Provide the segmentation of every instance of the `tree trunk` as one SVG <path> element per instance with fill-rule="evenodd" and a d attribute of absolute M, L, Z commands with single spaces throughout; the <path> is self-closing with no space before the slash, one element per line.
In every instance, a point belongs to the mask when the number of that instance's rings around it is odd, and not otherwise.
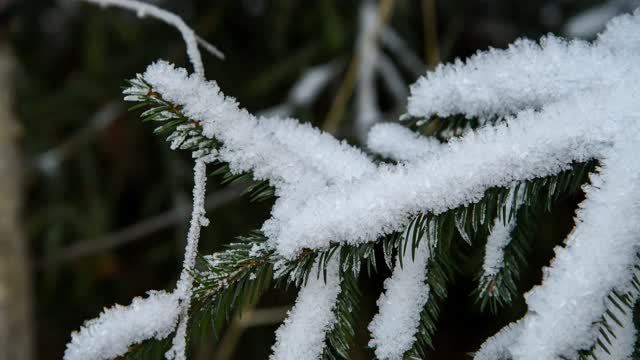
<path fill-rule="evenodd" d="M 0 31 L 0 360 L 31 360 L 32 354 L 31 278 L 26 241 L 21 230 L 19 216 L 22 199 L 21 178 L 21 171 L 16 142 L 18 127 L 12 112 L 14 90 L 13 79 L 15 60 L 9 44 L 4 39 Z"/>

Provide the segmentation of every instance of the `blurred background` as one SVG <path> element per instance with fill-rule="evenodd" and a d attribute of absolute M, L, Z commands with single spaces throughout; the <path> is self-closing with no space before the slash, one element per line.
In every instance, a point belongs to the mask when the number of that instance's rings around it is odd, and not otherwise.
<path fill-rule="evenodd" d="M 114 8 L 103 8 L 72 0 L 0 0 L 0 360 L 60 359 L 72 331 L 78 329 L 84 320 L 97 316 L 103 307 L 127 303 L 151 289 L 172 289 L 181 266 L 191 194 L 192 164 L 189 154 L 170 151 L 167 144 L 138 119 L 139 112 L 129 112 L 120 92 L 126 81 L 160 58 L 188 67 L 180 33 L 162 23 Z M 409 85 L 428 69 L 489 47 L 503 48 L 520 36 L 538 38 L 547 33 L 592 39 L 611 16 L 632 10 L 640 1 L 542 0 L 538 1 L 492 0 L 325 0 L 309 1 L 281 0 L 154 0 L 154 4 L 177 13 L 204 38 L 226 53 L 225 61 L 204 54 L 207 77 L 216 80 L 227 95 L 233 96 L 251 112 L 292 116 L 321 127 L 354 144 L 362 144 L 367 129 L 376 121 L 395 121 L 404 113 Z M 431 359 L 467 359 L 486 337 L 525 311 L 522 299 L 499 316 L 481 313 L 471 297 L 473 275 L 459 275 L 443 310 Z M 193 359 L 267 359 L 275 331 L 296 293 L 273 291 L 215 339 L 210 339 L 191 351 Z M 205 229 L 200 245 L 201 254 L 213 253 L 236 236 L 258 228 L 269 215 L 270 203 L 252 203 L 240 196 L 241 188 L 220 185 L 218 179 L 211 179 L 207 205 L 212 225 Z M 540 281 L 540 268 L 550 260 L 553 248 L 570 229 L 577 197 L 566 199 L 552 214 L 541 214 L 539 240 L 531 253 L 531 267 L 521 284 L 524 291 Z M 361 329 L 351 358 L 371 359 L 366 330 L 387 273 L 361 278 L 364 299 L 360 315 Z M 373 31 L 378 34 L 373 41 L 367 41 Z"/>

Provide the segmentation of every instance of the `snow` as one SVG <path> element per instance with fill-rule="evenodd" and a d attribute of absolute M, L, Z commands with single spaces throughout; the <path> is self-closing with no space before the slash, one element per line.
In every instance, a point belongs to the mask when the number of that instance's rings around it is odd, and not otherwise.
<path fill-rule="evenodd" d="M 425 160 L 436 155 L 434 154 L 443 148 L 442 144 L 436 139 L 422 136 L 411 130 L 397 123 L 381 123 L 373 126 L 368 135 L 367 143 L 367 147 L 372 151 L 379 154 L 397 161 L 402 161 L 413 162 Z"/>
<path fill-rule="evenodd" d="M 599 174 L 591 176 L 591 185 L 585 188 L 587 199 L 581 204 L 576 216 L 576 226 L 566 241 L 566 246 L 556 248 L 556 255 L 549 268 L 544 271 L 543 283 L 524 295 L 529 309 L 523 320 L 523 332 L 511 349 L 516 360 L 531 360 L 573 353 L 580 349 L 588 348 L 594 342 L 593 324 L 606 310 L 605 297 L 615 288 L 630 283 L 632 266 L 636 261 L 636 254 L 640 249 L 638 238 L 640 227 L 640 160 L 634 153 L 634 143 L 640 134 L 637 129 L 627 129 L 627 134 L 607 153 Z"/>
<path fill-rule="evenodd" d="M 509 348 L 520 335 L 522 331 L 522 322 L 519 321 L 508 325 L 502 329 L 495 335 L 486 340 L 479 350 L 474 356 L 474 360 L 503 360 L 512 359 L 512 355 L 509 350 Z"/>
<path fill-rule="evenodd" d="M 506 50 L 491 49 L 485 52 L 480 52 L 463 62 L 459 60 L 452 64 L 438 66 L 436 70 L 419 79 L 412 87 L 408 105 L 408 113 L 415 117 L 428 117 L 435 115 L 444 117 L 456 114 L 464 114 L 470 117 L 485 117 L 495 115 L 501 116 L 514 114 L 524 109 L 540 109 L 543 105 L 565 99 L 576 94 L 618 85 L 618 80 L 630 73 L 635 73 L 634 62 L 625 57 L 618 51 L 613 51 L 605 40 L 593 44 L 579 40 L 567 41 L 552 36 L 542 37 L 539 43 L 523 39 L 518 40 Z M 603 40 L 612 36 L 604 34 Z M 621 32 L 613 31 L 616 36 Z"/>
<path fill-rule="evenodd" d="M 87 321 L 78 332 L 73 332 L 71 341 L 67 346 L 64 356 L 64 360 L 101 360 L 111 359 L 125 354 L 128 350 L 130 345 L 136 344 L 150 338 L 162 339 L 166 337 L 173 331 L 178 320 L 178 300 L 175 295 L 161 291 L 150 291 L 147 298 L 136 297 L 129 306 L 116 305 L 111 308 L 104 310 L 98 318 Z"/>
<path fill-rule="evenodd" d="M 519 191 L 517 195 L 515 192 L 517 187 L 513 186 L 510 191 L 505 203 L 504 213 L 501 214 L 495 219 L 494 224 L 488 237 L 485 249 L 485 255 L 483 263 L 483 277 L 487 278 L 497 275 L 504 267 L 504 248 L 510 243 L 512 238 L 511 234 L 517 225 L 516 214 L 521 204 L 523 193 Z M 516 197 L 515 208 L 514 205 L 514 195 Z"/>
<path fill-rule="evenodd" d="M 278 218 L 277 212 L 262 228 L 281 254 L 286 257 L 294 256 L 304 248 L 325 249 L 333 242 L 355 244 L 377 240 L 381 235 L 402 230 L 415 214 L 423 212 L 439 214 L 449 209 L 477 202 L 489 187 L 509 187 L 514 182 L 552 175 L 569 168 L 572 162 L 597 158 L 609 144 L 612 128 L 606 119 L 613 119 L 625 112 L 633 101 L 629 92 L 615 92 L 599 93 L 586 104 L 583 97 L 548 106 L 540 112 L 526 111 L 506 123 L 493 127 L 485 127 L 460 139 L 452 139 L 435 158 L 413 164 L 381 165 L 376 173 L 352 183 L 330 187 L 307 198 L 305 203 L 287 218 Z M 605 100 L 625 102 L 626 109 L 612 112 L 602 105 Z M 631 121 L 627 112 L 626 121 Z"/>
<path fill-rule="evenodd" d="M 272 348 L 274 354 L 269 358 L 273 360 L 282 360 L 319 359 L 325 347 L 326 333 L 332 329 L 336 322 L 336 316 L 333 311 L 335 307 L 337 298 L 341 291 L 339 273 L 339 263 L 338 256 L 333 256 L 326 266 L 326 283 L 323 274 L 313 271 L 306 284 L 301 288 L 295 305 L 288 313 L 287 319 L 276 332 L 276 342 Z M 313 268 L 318 268 L 316 263 Z"/>
<path fill-rule="evenodd" d="M 257 118 L 238 106 L 235 99 L 224 96 L 215 82 L 203 80 L 196 76 L 188 76 L 184 69 L 177 69 L 165 62 L 158 62 L 149 66 L 143 77 L 166 99 L 183 105 L 185 115 L 200 122 L 205 136 L 217 138 L 224 143 L 217 156 L 221 160 L 229 163 L 233 172 L 251 172 L 260 180 L 269 179 L 278 189 L 288 189 L 292 187 L 300 187 L 304 190 L 315 191 L 316 186 L 349 181 L 375 171 L 375 167 L 369 158 L 361 151 L 341 141 L 306 124 L 302 124 L 292 119 L 268 118 Z M 348 168 L 335 167 L 336 163 L 349 164 Z M 302 178 L 310 182 L 308 185 Z"/>
<path fill-rule="evenodd" d="M 187 53 L 196 73 L 200 75 L 204 78 L 204 68 L 201 56 L 197 45 L 200 44 L 210 53 L 220 58 L 224 58 L 224 54 L 214 46 L 198 36 L 192 30 L 179 16 L 148 3 L 135 0 L 82 0 L 87 2 L 97 4 L 103 6 L 115 6 L 130 10 L 135 11 L 139 17 L 143 17 L 150 16 L 160 20 L 174 27 L 180 32 L 187 47 Z"/>
<path fill-rule="evenodd" d="M 410 350 L 416 339 L 416 333 L 419 325 L 421 312 L 429 297 L 429 288 L 426 282 L 427 266 L 430 255 L 428 240 L 424 237 L 414 253 L 409 248 L 403 255 L 402 267 L 397 260 L 391 277 L 384 281 L 385 291 L 377 301 L 379 311 L 372 320 L 368 328 L 372 337 L 369 343 L 370 347 L 375 348 L 376 359 L 387 360 L 402 360 L 404 353 Z M 415 226 L 404 232 L 405 238 L 412 238 Z"/>
<path fill-rule="evenodd" d="M 619 80 L 619 86 L 573 95 L 546 106 L 539 111 L 525 110 L 494 127 L 484 127 L 459 139 L 452 139 L 435 157 L 416 164 L 382 165 L 377 167 L 360 151 L 308 125 L 298 123 L 293 119 L 256 118 L 238 107 L 235 101 L 222 95 L 216 83 L 204 81 L 166 63 L 160 61 L 150 66 L 143 77 L 165 98 L 183 106 L 186 116 L 201 122 L 204 136 L 217 138 L 225 144 L 216 156 L 229 164 L 233 172 L 251 172 L 260 180 L 270 180 L 279 198 L 272 211 L 272 218 L 265 222 L 262 229 L 281 255 L 291 258 L 304 248 L 322 249 L 334 242 L 355 244 L 375 240 L 381 235 L 402 230 L 414 214 L 421 212 L 438 213 L 479 200 L 486 189 L 496 186 L 509 187 L 513 182 L 553 175 L 568 168 L 572 162 L 599 158 L 619 128 L 633 123 L 629 116 L 629 108 L 635 106 L 632 93 L 622 83 L 629 84 L 631 80 Z"/>

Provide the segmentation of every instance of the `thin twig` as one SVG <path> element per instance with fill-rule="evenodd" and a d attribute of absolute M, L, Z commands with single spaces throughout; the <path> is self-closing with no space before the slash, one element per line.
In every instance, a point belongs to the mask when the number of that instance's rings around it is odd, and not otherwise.
<path fill-rule="evenodd" d="M 138 240 L 158 231 L 171 226 L 185 219 L 189 216 L 189 209 L 181 208 L 174 208 L 174 209 L 146 219 L 138 223 L 104 236 L 75 243 L 61 250 L 55 254 L 46 257 L 37 263 L 39 268 L 47 268 L 63 262 L 69 261 L 88 256 Z M 229 187 L 209 195 L 206 200 L 205 207 L 206 210 L 212 210 L 220 207 L 240 197 L 242 189 L 238 187 Z"/>
<path fill-rule="evenodd" d="M 423 0 L 422 4 L 425 45 L 425 61 L 429 68 L 434 68 L 441 60 L 438 40 L 437 25 L 436 0 Z"/>
<path fill-rule="evenodd" d="M 216 350 L 213 359 L 220 360 L 227 360 L 232 358 L 242 334 L 247 328 L 275 324 L 280 322 L 285 318 L 290 307 L 286 306 L 260 309 L 256 309 L 252 306 L 244 308 L 241 316 L 236 316 L 229 326 L 222 340 Z"/>

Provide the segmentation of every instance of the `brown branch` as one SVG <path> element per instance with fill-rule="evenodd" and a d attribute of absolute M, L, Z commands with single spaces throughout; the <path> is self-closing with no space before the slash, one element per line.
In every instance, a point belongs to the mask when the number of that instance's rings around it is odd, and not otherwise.
<path fill-rule="evenodd" d="M 352 96 L 357 78 L 357 71 L 361 60 L 356 52 L 352 58 L 344 78 L 338 90 L 327 115 L 323 123 L 323 129 L 332 133 L 336 132 L 344 113 L 348 102 Z M 394 5 L 394 0 L 382 0 L 378 8 L 377 24 L 376 28 L 367 41 L 377 41 L 384 27 L 388 22 L 392 13 Z"/>
<path fill-rule="evenodd" d="M 436 0 L 422 0 L 423 21 L 425 44 L 425 57 L 426 63 L 431 70 L 441 61 L 437 29 L 437 15 Z"/>
<path fill-rule="evenodd" d="M 4 40 L 2 30 L 0 29 L 0 127 L 0 186 L 0 359 L 27 360 L 33 358 L 32 298 L 30 266 L 26 239 L 20 223 L 19 212 L 22 205 L 22 176 L 16 139 L 19 129 L 14 115 L 11 110 L 13 104 L 15 63 L 15 59 L 8 42 Z"/>
<path fill-rule="evenodd" d="M 138 223 L 104 236 L 75 243 L 65 248 L 54 254 L 48 256 L 38 262 L 38 268 L 46 268 L 61 263 L 92 255 L 101 252 L 141 239 L 151 234 L 174 225 L 179 222 L 188 218 L 189 214 L 189 210 L 184 208 L 176 208 L 144 220 Z M 206 200 L 205 205 L 205 210 L 213 210 L 231 202 L 240 197 L 242 190 L 240 187 L 229 187 L 209 195 Z"/>

